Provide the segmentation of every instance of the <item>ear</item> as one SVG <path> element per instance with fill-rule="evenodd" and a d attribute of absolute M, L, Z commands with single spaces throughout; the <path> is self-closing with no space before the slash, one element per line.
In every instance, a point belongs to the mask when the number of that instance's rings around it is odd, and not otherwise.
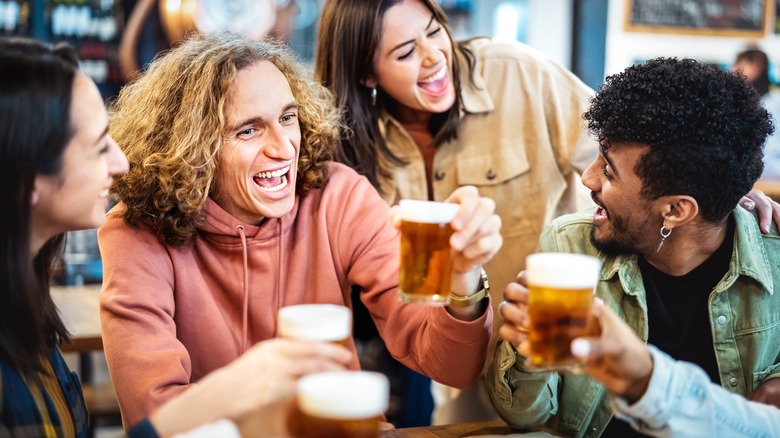
<path fill-rule="evenodd" d="M 38 177 L 35 177 L 33 188 L 30 199 L 30 203 L 31 207 L 35 207 L 39 201 L 40 199 L 40 193 L 38 187 Z"/>
<path fill-rule="evenodd" d="M 377 88 L 378 84 L 378 82 L 374 76 L 373 74 L 370 74 L 360 82 L 367 87 L 372 89 Z"/>
<path fill-rule="evenodd" d="M 690 222 L 698 217 L 698 204 L 695 198 L 687 195 L 675 195 L 673 196 L 664 196 L 659 198 L 661 214 L 663 218 L 663 225 L 667 228 L 675 228 Z"/>

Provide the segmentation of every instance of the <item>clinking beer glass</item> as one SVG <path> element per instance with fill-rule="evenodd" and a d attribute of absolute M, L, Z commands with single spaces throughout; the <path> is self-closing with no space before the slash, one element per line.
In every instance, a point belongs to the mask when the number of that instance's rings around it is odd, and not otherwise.
<path fill-rule="evenodd" d="M 278 328 L 280 337 L 288 339 L 316 341 L 333 343 L 348 347 L 351 335 L 352 319 L 352 310 L 345 306 L 332 304 L 301 304 L 281 308 L 278 313 Z"/>
<path fill-rule="evenodd" d="M 401 228 L 400 296 L 403 301 L 411 303 L 420 303 L 443 306 L 449 304 L 449 298 L 452 269 L 451 251 L 449 240 L 454 231 L 450 224 L 458 212 L 459 205 L 452 203 L 411 200 L 401 200 L 399 206 L 400 210 Z"/>
<path fill-rule="evenodd" d="M 579 254 L 557 253 L 540 253 L 527 256 L 526 273 L 529 290 L 528 302 L 529 326 L 528 338 L 530 351 L 526 366 L 530 368 L 578 372 L 583 364 L 570 353 L 570 344 L 576 338 L 589 335 L 589 324 L 594 294 L 594 289 L 597 283 L 600 269 L 600 261 L 595 257 Z"/>
<path fill-rule="evenodd" d="M 308 375 L 300 379 L 297 386 L 297 408 L 296 417 L 289 422 L 293 437 L 318 438 L 375 438 L 379 436 L 379 425 L 388 406 L 389 400 L 389 382 L 386 376 L 377 372 L 354 371 L 335 371 Z"/>

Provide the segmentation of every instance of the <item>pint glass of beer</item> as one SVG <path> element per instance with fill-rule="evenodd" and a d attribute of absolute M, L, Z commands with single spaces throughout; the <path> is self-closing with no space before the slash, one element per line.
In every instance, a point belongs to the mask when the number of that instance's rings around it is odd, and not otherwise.
<path fill-rule="evenodd" d="M 596 257 L 578 254 L 560 253 L 541 253 L 527 256 L 526 273 L 529 290 L 528 309 L 530 322 L 528 336 L 531 351 L 525 366 L 542 369 L 579 371 L 582 364 L 570 353 L 570 344 L 576 337 L 589 335 L 589 322 L 595 287 L 599 277 L 600 263 Z"/>
<path fill-rule="evenodd" d="M 297 386 L 298 412 L 294 414 L 297 418 L 290 422 L 293 436 L 311 438 L 374 438 L 379 436 L 379 424 L 389 404 L 389 381 L 383 374 L 363 371 L 339 371 L 311 374 L 300 379 Z"/>
<path fill-rule="evenodd" d="M 283 338 L 301 340 L 317 341 L 335 343 L 347 347 L 351 335 L 352 319 L 352 310 L 345 306 L 332 304 L 300 304 L 281 308 L 278 313 L 278 322 L 279 336 Z"/>
<path fill-rule="evenodd" d="M 452 203 L 410 200 L 400 200 L 401 236 L 400 296 L 403 301 L 411 303 L 420 303 L 443 306 L 449 304 L 449 298 L 452 268 L 451 251 L 449 240 L 453 232 L 450 223 L 457 213 L 459 205 Z"/>

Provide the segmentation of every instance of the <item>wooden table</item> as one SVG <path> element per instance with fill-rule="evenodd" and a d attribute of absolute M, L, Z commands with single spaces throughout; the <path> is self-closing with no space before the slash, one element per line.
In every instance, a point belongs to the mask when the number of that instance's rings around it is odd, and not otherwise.
<path fill-rule="evenodd" d="M 72 342 L 62 344 L 60 349 L 64 352 L 83 352 L 98 351 L 103 349 L 99 312 L 99 295 L 101 287 L 98 283 L 97 285 L 74 286 L 55 286 L 50 289 L 52 298 L 59 311 L 60 316 L 65 326 L 70 332 L 72 336 Z"/>
<path fill-rule="evenodd" d="M 103 350 L 99 310 L 99 295 L 101 288 L 101 284 L 80 286 L 54 286 L 49 290 L 65 326 L 72 335 L 72 341 L 68 343 L 62 343 L 60 347 L 62 352 L 72 352 L 80 354 L 80 373 L 82 380 L 82 388 L 86 404 L 91 417 L 90 428 L 94 427 L 96 419 L 100 417 L 112 420 L 114 424 L 121 424 L 120 410 L 111 381 L 93 382 L 91 361 L 88 354 Z"/>
<path fill-rule="evenodd" d="M 550 437 L 555 436 L 545 432 L 531 432 L 525 433 L 516 431 L 512 429 L 503 421 L 492 421 L 490 422 L 480 422 L 426 427 L 406 428 L 383 432 L 379 435 L 383 438 L 457 438 L 476 436 L 501 436 L 524 437 Z"/>

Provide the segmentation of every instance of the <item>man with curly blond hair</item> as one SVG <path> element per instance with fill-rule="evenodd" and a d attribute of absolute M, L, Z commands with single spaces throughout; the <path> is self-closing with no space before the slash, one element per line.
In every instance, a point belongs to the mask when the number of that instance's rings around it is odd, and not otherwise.
<path fill-rule="evenodd" d="M 362 287 L 362 299 L 378 325 L 392 354 L 406 365 L 448 385 L 463 387 L 473 382 L 482 368 L 493 319 L 487 298 L 459 307 L 425 307 L 403 304 L 398 300 L 399 237 L 388 218 L 389 209 L 367 180 L 345 166 L 330 162 L 332 144 L 339 133 L 339 115 L 327 90 L 311 80 L 289 53 L 275 44 L 224 35 L 194 37 L 154 61 L 139 80 L 123 89 L 114 105 L 109 131 L 129 157 L 130 171 L 117 180 L 113 190 L 121 202 L 111 211 L 99 235 L 105 275 L 100 307 L 106 355 L 126 426 L 131 426 L 164 401 L 187 389 L 204 375 L 230 362 L 254 344 L 278 336 L 276 313 L 281 306 L 306 303 L 350 304 L 349 293 L 352 284 Z M 482 289 L 481 266 L 501 247 L 500 223 L 491 200 L 480 197 L 474 187 L 461 187 L 448 200 L 461 205 L 454 221 L 452 295 L 469 296 Z M 309 370 L 299 369 L 293 356 L 288 362 L 271 364 L 294 379 Z M 351 367 L 359 367 L 355 356 Z"/>

